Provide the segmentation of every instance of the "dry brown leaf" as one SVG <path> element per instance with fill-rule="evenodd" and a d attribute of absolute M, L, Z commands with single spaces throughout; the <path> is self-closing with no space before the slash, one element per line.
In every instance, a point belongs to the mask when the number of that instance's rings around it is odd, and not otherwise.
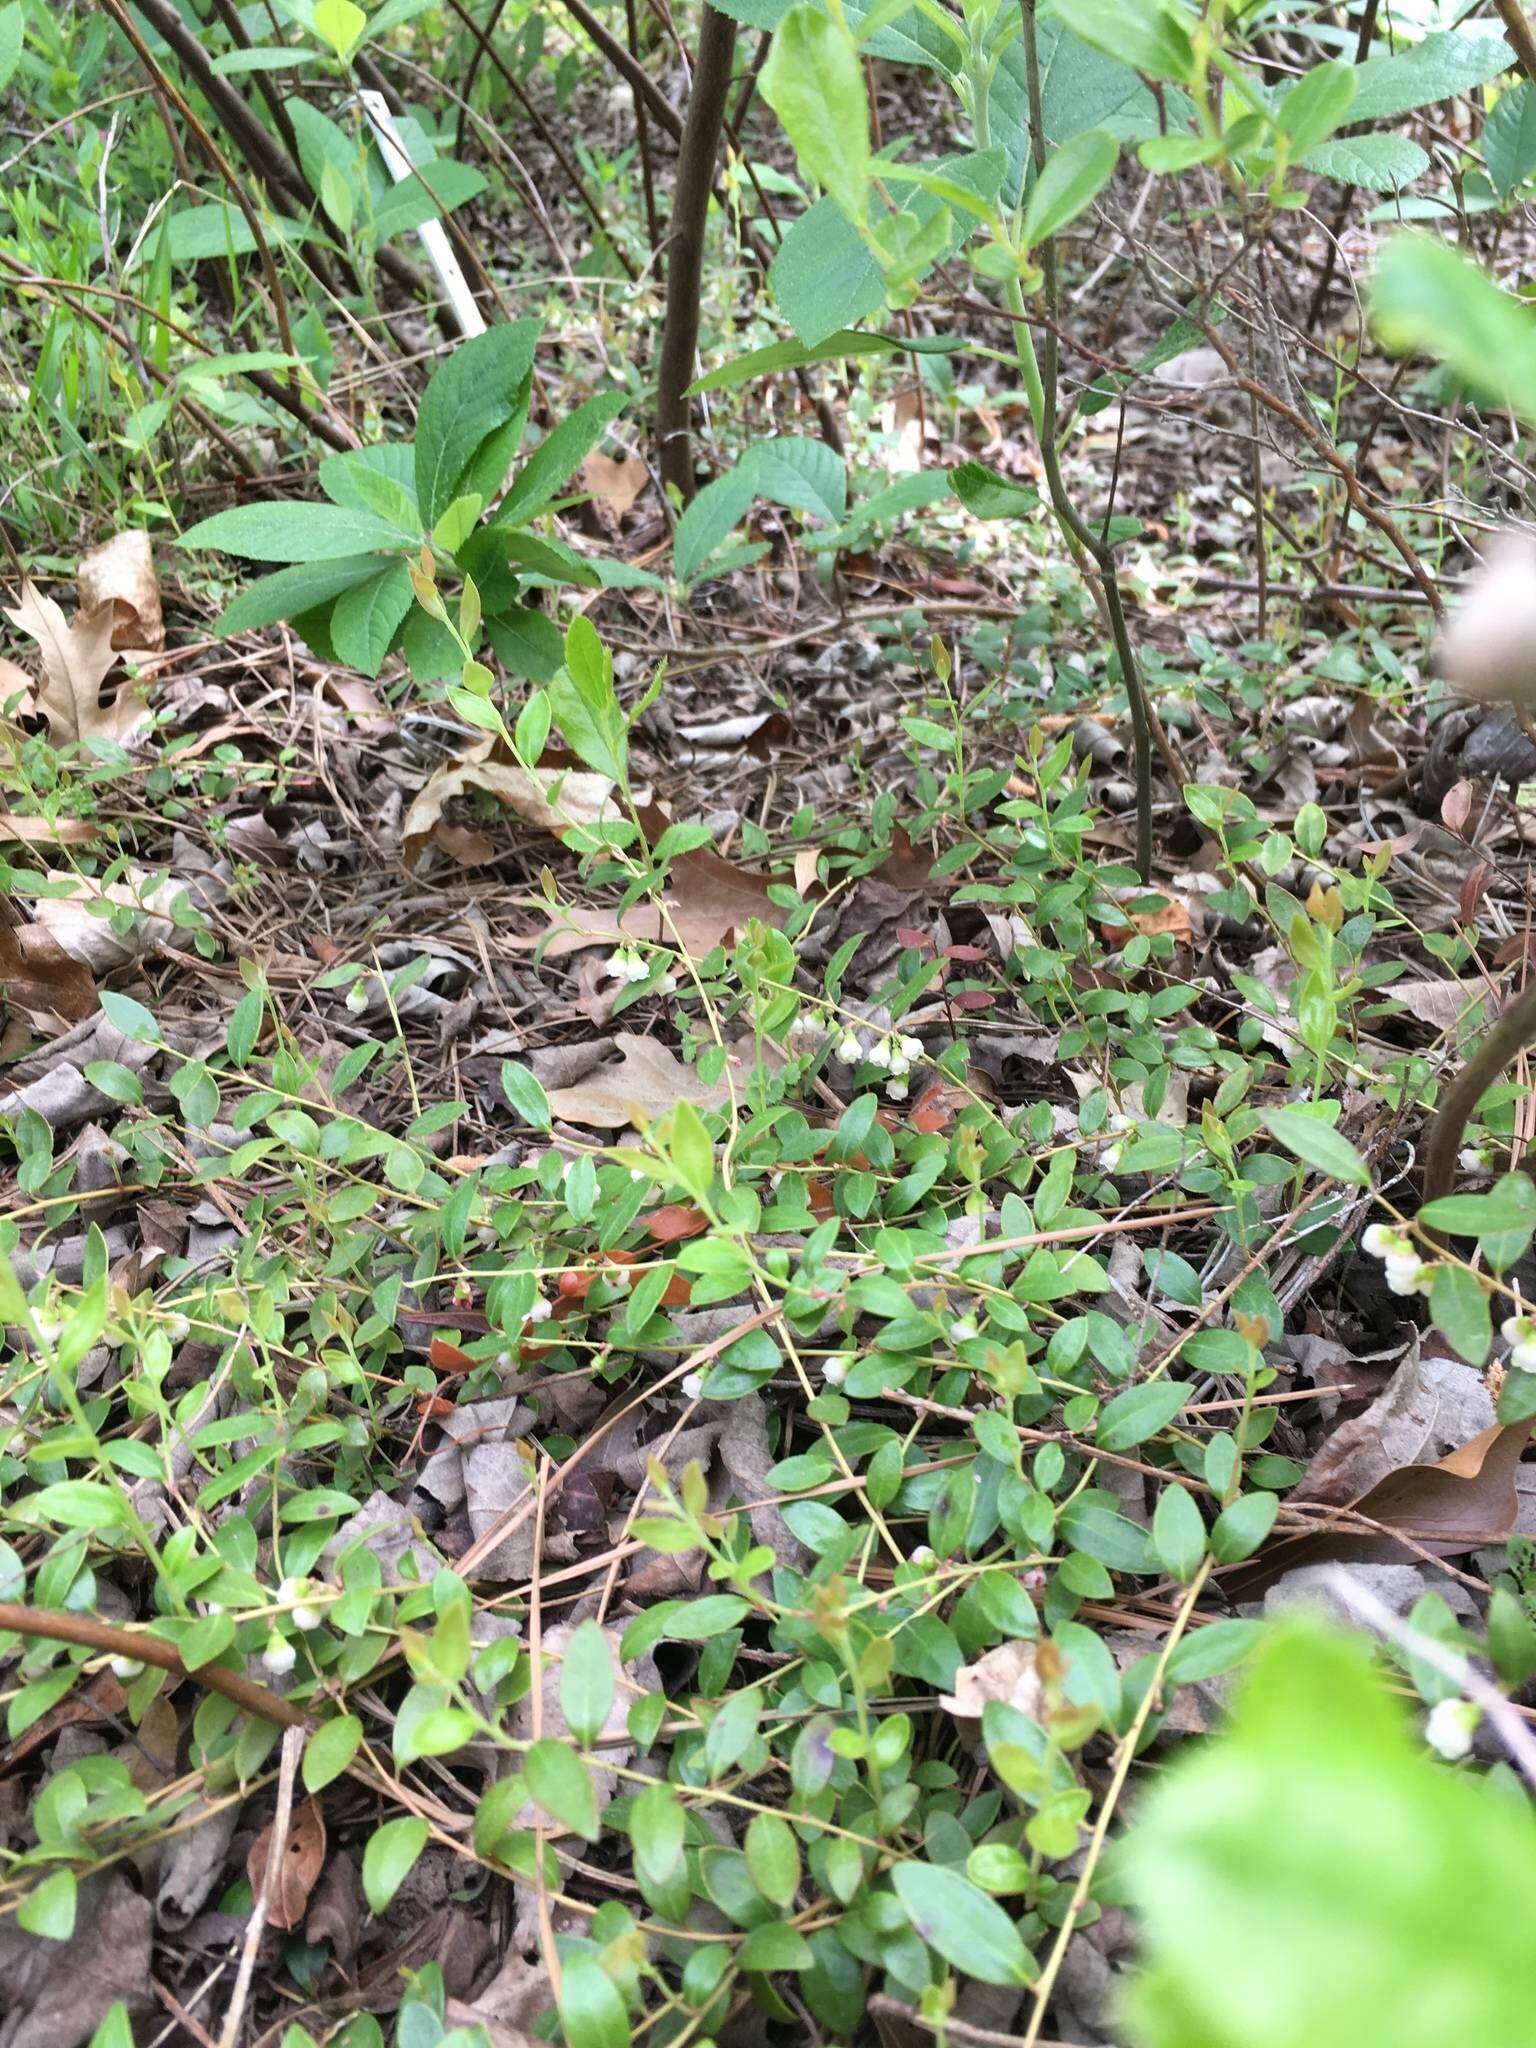
<path fill-rule="evenodd" d="M 612 802 L 613 784 L 606 776 L 546 761 L 533 773 L 510 761 L 500 740 L 489 736 L 436 770 L 412 801 L 402 827 L 404 864 L 412 868 L 429 840 L 437 836 L 447 804 L 471 791 L 486 791 L 528 823 L 553 833 L 571 824 L 590 824 L 618 814 Z"/>
<path fill-rule="evenodd" d="M 1341 1423 L 1322 1443 L 1290 1498 L 1340 1506 L 1357 1500 L 1391 1475 L 1475 1437 L 1493 1418 L 1493 1405 L 1481 1373 L 1456 1360 L 1437 1355 L 1425 1356 L 1415 1341 L 1383 1391 L 1364 1412 Z"/>
<path fill-rule="evenodd" d="M 149 536 L 142 530 L 123 530 L 81 560 L 76 579 L 80 613 L 91 614 L 108 603 L 113 609 L 112 647 L 119 650 L 159 651 L 165 645 L 160 589 Z"/>
<path fill-rule="evenodd" d="M 599 501 L 619 520 L 629 511 L 648 481 L 647 465 L 639 458 L 612 458 L 594 451 L 582 465 L 582 481 L 593 498 Z"/>
<path fill-rule="evenodd" d="M 657 1041 L 622 1031 L 614 1039 L 621 1056 L 620 1062 L 599 1068 L 571 1087 L 549 1091 L 548 1100 L 553 1116 L 565 1122 L 605 1130 L 621 1129 L 641 1117 L 650 1120 L 664 1115 L 682 1098 L 703 1109 L 721 1108 L 730 1097 L 723 1079 L 711 1085 Z"/>
<path fill-rule="evenodd" d="M 1038 1719 L 1043 1701 L 1043 1685 L 1037 1665 L 1035 1644 L 1015 1639 L 999 1644 L 972 1663 L 959 1668 L 955 1674 L 952 1694 L 939 1697 L 936 1704 L 954 1718 L 961 1738 L 971 1748 L 978 1742 L 985 1705 L 997 1700 L 1030 1717 Z"/>
<path fill-rule="evenodd" d="M 0 813 L 0 842 L 48 845 L 73 845 L 89 843 L 102 837 L 103 828 L 99 823 L 83 819 L 64 819 L 52 820 L 37 816 L 19 816 Z"/>
<path fill-rule="evenodd" d="M 108 1721 L 123 1713 L 126 1707 L 126 1696 L 121 1685 L 108 1668 L 103 1670 L 49 1709 L 14 1741 L 0 1750 L 0 1775 L 10 1772 L 37 1748 L 49 1741 L 64 1728 L 75 1724 Z"/>
<path fill-rule="evenodd" d="M 45 717 L 55 744 L 97 738 L 123 743 L 148 714 L 139 691 L 125 684 L 110 707 L 101 703 L 102 684 L 118 660 L 112 644 L 114 613 L 111 604 L 104 604 L 67 622 L 60 607 L 28 581 L 23 583 L 21 604 L 4 614 L 12 624 L 39 643 L 44 678 L 36 693 L 36 709 Z"/>
<path fill-rule="evenodd" d="M 1488 999 L 1489 991 L 1485 982 L 1442 977 L 1403 979 L 1384 986 L 1380 992 L 1384 998 L 1401 1003 L 1411 1016 L 1438 1032 L 1458 1026 L 1465 1031 L 1472 1008 Z"/>
<path fill-rule="evenodd" d="M 0 2035 L 8 2048 L 82 2048 L 116 2002 L 125 2002 L 131 2015 L 143 2015 L 152 2007 L 151 1956 L 155 1916 L 151 1901 L 115 1870 L 103 1876 L 81 1876 L 74 1931 L 66 1941 L 23 1935 L 10 1922 L 0 1948 Z"/>
<path fill-rule="evenodd" d="M 1327 1562 L 1413 1563 L 1426 1551 L 1437 1557 L 1449 1557 L 1505 1542 L 1515 1529 L 1519 1503 L 1514 1476 L 1536 1421 L 1527 1420 L 1513 1425 L 1493 1425 L 1433 1464 L 1412 1464 L 1392 1473 L 1351 1504 L 1356 1512 L 1383 1526 L 1380 1534 L 1330 1526 L 1312 1534 L 1275 1538 L 1253 1561 L 1222 1577 L 1223 1589 L 1234 1602 L 1258 1598 L 1280 1577 L 1299 1566 Z M 1410 1548 L 1394 1534 L 1410 1537 L 1417 1548 Z"/>
<path fill-rule="evenodd" d="M 12 716 L 31 717 L 36 715 L 32 677 L 15 663 L 0 656 L 0 709 L 15 700 Z"/>
<path fill-rule="evenodd" d="M 62 1024 L 78 1023 L 96 1009 L 96 990 L 90 968 L 71 954 L 41 925 L 0 925 L 0 992 L 11 1011 L 25 1017 L 37 1029 L 53 1032 Z"/>
<path fill-rule="evenodd" d="M 129 879 L 109 885 L 81 874 L 56 878 L 69 884 L 69 894 L 39 899 L 35 905 L 33 930 L 44 932 L 66 954 L 101 975 L 128 964 L 170 939 L 175 930 L 172 908 L 185 893 L 184 884 L 168 878 L 152 888 L 144 886 L 148 879 L 139 870 L 129 870 Z M 115 929 L 111 917 L 93 906 L 108 905 L 135 913 L 122 931 Z"/>
<path fill-rule="evenodd" d="M 322 694 L 334 700 L 345 714 L 349 730 L 360 738 L 378 738 L 394 733 L 396 720 L 381 704 L 372 686 L 361 677 L 329 671 L 322 682 Z"/>
<path fill-rule="evenodd" d="M 742 867 L 707 847 L 678 855 L 671 863 L 669 884 L 659 901 L 640 901 L 620 916 L 607 907 L 552 908 L 542 897 L 537 904 L 553 927 L 552 932 L 512 942 L 529 949 L 543 942 L 545 959 L 556 959 L 592 946 L 639 942 L 681 947 L 692 959 L 701 959 L 754 917 L 777 926 L 788 915 L 767 895 L 774 878 L 760 871 Z M 670 821 L 648 806 L 640 811 L 640 821 L 653 845 Z"/>
<path fill-rule="evenodd" d="M 268 1914 L 270 1924 L 284 1931 L 296 1927 L 304 1917 L 306 1905 L 325 1863 L 326 1831 L 320 1803 L 312 1798 L 294 1807 Z M 260 1898 L 272 1846 L 273 1824 L 269 1823 L 252 1845 L 247 1860 L 247 1873 L 254 1895 Z"/>

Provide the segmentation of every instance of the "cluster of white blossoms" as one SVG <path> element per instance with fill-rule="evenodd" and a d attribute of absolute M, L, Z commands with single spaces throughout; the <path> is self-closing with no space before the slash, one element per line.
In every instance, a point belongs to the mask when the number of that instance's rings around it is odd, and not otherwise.
<path fill-rule="evenodd" d="M 643 982 L 650 974 L 650 966 L 635 947 L 620 946 L 604 963 L 602 971 L 605 977 L 627 984 Z M 675 992 L 677 985 L 676 976 L 669 973 L 662 976 L 657 985 L 657 993 L 665 995 Z"/>
<path fill-rule="evenodd" d="M 1457 1697 L 1437 1701 L 1427 1717 L 1424 1733 L 1429 1746 L 1447 1761 L 1458 1761 L 1470 1752 L 1477 1727 L 1481 1718 L 1481 1710 L 1476 1703 Z"/>
<path fill-rule="evenodd" d="M 1525 1313 L 1506 1317 L 1501 1326 L 1502 1335 L 1511 1346 L 1508 1364 L 1518 1371 L 1536 1373 L 1536 1315 Z"/>
<path fill-rule="evenodd" d="M 850 1066 L 868 1064 L 882 1070 L 887 1077 L 884 1084 L 887 1095 L 900 1101 L 908 1095 L 908 1077 L 915 1062 L 921 1058 L 924 1050 L 921 1041 L 914 1036 L 899 1034 L 877 1037 L 866 1050 L 856 1031 L 848 1029 L 837 1047 L 837 1057 Z"/>
<path fill-rule="evenodd" d="M 1123 1149 L 1120 1138 L 1134 1127 L 1134 1118 L 1116 1111 L 1107 1119 L 1106 1128 L 1111 1137 L 1099 1153 L 1097 1163 L 1104 1172 L 1111 1173 L 1119 1166 Z"/>
<path fill-rule="evenodd" d="M 1424 1260 L 1406 1231 L 1378 1223 L 1370 1226 L 1364 1233 L 1362 1244 L 1366 1253 L 1384 1261 L 1386 1283 L 1392 1293 L 1401 1297 L 1427 1295 L 1430 1291 L 1436 1269 L 1434 1262 Z"/>

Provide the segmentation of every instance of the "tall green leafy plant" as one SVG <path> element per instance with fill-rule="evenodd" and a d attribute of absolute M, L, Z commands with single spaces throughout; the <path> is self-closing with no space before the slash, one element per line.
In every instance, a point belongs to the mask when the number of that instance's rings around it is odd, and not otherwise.
<path fill-rule="evenodd" d="M 472 653 L 484 638 L 511 673 L 543 681 L 560 666 L 564 645 L 557 624 L 532 600 L 542 587 L 592 588 L 639 573 L 589 559 L 536 526 L 626 402 L 621 392 L 589 398 L 561 420 L 508 480 L 527 420 L 539 323 L 524 319 L 461 344 L 433 375 L 423 395 L 413 441 L 385 442 L 325 458 L 317 474 L 327 502 L 268 501 L 237 506 L 196 524 L 180 545 L 284 566 L 248 585 L 220 614 L 217 629 L 226 636 L 287 620 L 317 652 L 373 677 L 390 651 L 403 650 L 419 680 L 435 680 L 460 668 L 466 650 L 441 617 L 415 606 L 412 570 L 462 580 L 470 602 L 459 625 Z"/>

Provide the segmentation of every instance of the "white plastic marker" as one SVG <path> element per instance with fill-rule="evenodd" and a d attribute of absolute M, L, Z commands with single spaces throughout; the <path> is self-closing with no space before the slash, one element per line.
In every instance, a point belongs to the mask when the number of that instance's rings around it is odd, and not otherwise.
<path fill-rule="evenodd" d="M 439 217 L 423 222 L 418 231 L 424 249 L 438 277 L 464 335 L 469 338 L 486 332 L 486 324 L 473 298 Z M 415 175 L 413 167 L 387 103 L 379 92 L 363 89 L 356 95 L 393 179 L 398 183 Z M 425 177 L 430 184 L 431 166 L 425 166 Z"/>

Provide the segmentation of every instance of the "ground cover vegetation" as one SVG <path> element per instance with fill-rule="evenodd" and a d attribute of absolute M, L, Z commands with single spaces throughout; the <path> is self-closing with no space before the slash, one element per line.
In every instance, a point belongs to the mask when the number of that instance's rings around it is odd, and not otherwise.
<path fill-rule="evenodd" d="M 1536 539 L 1528 520 L 1536 407 L 1536 40 L 1520 8 L 1285 0 L 408 0 L 12 0 L 0 7 L 0 1253 L 0 2042 L 7 2048 L 529 2048 L 1050 2048 L 1514 2048 L 1536 2043 L 1536 1337 L 1530 1043 L 1536 1040 Z"/>

